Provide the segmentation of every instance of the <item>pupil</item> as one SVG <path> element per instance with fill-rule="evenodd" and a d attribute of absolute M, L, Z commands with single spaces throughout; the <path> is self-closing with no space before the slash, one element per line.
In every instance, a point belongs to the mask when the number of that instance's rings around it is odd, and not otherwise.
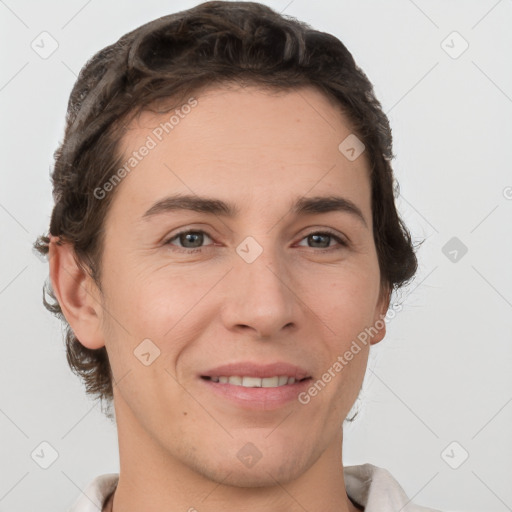
<path fill-rule="evenodd" d="M 325 238 L 329 237 L 327 236 L 329 235 L 312 235 L 309 237 L 313 239 L 313 243 L 317 243 L 318 239 Z"/>
<path fill-rule="evenodd" d="M 191 246 L 194 247 L 198 247 L 201 245 L 202 239 L 202 234 L 198 233 L 188 233 L 184 235 L 185 239 L 186 242 L 190 240 L 186 240 L 190 237 L 199 237 L 198 240 L 199 240 L 199 244 L 194 245 Z M 192 241 L 192 245 L 194 243 L 194 240 L 191 240 Z M 183 245 L 183 243 L 183 238 L 181 241 Z M 184 245 L 187 246 L 186 243 Z M 197 238 L 196 241 L 197 243 Z"/>
<path fill-rule="evenodd" d="M 199 247 L 202 245 L 203 237 L 202 233 L 195 232 L 191 233 L 193 232 L 182 235 L 181 243 L 188 247 Z M 314 244 L 318 244 L 322 245 L 322 237 L 325 241 L 330 235 L 316 235 L 310 235 L 310 239 Z M 191 241 L 192 246 L 187 246 L 186 244 Z M 194 236 L 195 238 L 195 245 L 194 242 Z M 325 242 L 324 245 L 325 247 Z"/>

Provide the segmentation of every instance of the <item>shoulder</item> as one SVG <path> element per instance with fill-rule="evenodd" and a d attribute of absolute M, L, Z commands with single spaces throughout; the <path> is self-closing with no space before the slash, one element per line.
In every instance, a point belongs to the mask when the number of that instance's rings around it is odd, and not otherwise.
<path fill-rule="evenodd" d="M 71 508 L 68 512 L 97 512 L 102 510 L 105 502 L 117 485 L 119 477 L 119 473 L 110 473 L 97 476 L 91 481 L 77 499 Z"/>
<path fill-rule="evenodd" d="M 388 470 L 368 463 L 367 464 L 348 466 L 344 468 L 344 475 L 346 490 L 351 499 L 365 507 L 365 512 L 395 512 L 400 509 L 406 512 L 440 512 L 438 510 L 417 505 L 411 501 L 395 478 L 391 474 Z"/>

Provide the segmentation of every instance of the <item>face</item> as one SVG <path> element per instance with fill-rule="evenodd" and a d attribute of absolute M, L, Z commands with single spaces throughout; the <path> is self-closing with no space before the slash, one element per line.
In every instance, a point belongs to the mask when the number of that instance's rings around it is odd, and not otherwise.
<path fill-rule="evenodd" d="M 173 464 L 179 464 L 218 482 L 255 486 L 279 480 L 286 481 L 301 475 L 341 440 L 341 426 L 361 387 L 370 345 L 359 343 L 359 351 L 338 371 L 336 364 L 362 332 L 386 313 L 387 301 L 380 300 L 380 275 L 373 235 L 368 168 L 364 153 L 352 162 L 337 147 L 352 132 L 348 122 L 323 94 L 311 88 L 271 94 L 256 87 L 239 88 L 223 86 L 198 95 L 195 107 L 181 109 L 178 123 L 167 133 L 161 129 L 171 114 L 143 113 L 133 124 L 121 143 L 125 157 L 146 153 L 116 188 L 113 202 L 105 220 L 106 240 L 102 263 L 101 337 L 108 351 L 114 377 L 115 408 L 120 438 L 136 436 L 138 443 Z M 269 379 L 262 384 L 272 386 L 284 382 L 269 376 L 297 378 L 279 387 L 245 388 L 238 379 L 215 382 L 217 376 L 255 377 L 261 370 Z M 217 201 L 190 210 L 165 199 L 177 195 Z M 342 198 L 326 207 L 325 197 Z M 320 380 L 316 393 L 307 391 Z M 230 364 L 236 366 L 216 371 L 217 367 Z M 382 339 L 385 328 L 372 341 Z M 322 378 L 331 368 L 331 379 Z M 245 385 L 257 382 L 246 378 Z"/>

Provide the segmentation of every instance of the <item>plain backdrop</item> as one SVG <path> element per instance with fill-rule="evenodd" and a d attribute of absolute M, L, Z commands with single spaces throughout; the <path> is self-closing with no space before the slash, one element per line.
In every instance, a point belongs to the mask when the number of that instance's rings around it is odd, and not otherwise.
<path fill-rule="evenodd" d="M 370 79 L 391 123 L 394 137 L 394 169 L 401 188 L 396 203 L 415 240 L 427 239 L 418 252 L 420 267 L 416 278 L 399 297 L 403 309 L 388 324 L 387 337 L 372 350 L 358 419 L 345 430 L 344 465 L 371 463 L 389 469 L 415 503 L 447 511 L 503 512 L 512 510 L 512 435 L 512 227 L 512 2 L 508 0 L 455 1 L 397 0 L 388 1 L 268 0 L 265 4 L 341 38 Z M 35 238 L 47 230 L 52 206 L 50 175 L 53 152 L 62 138 L 67 99 L 81 66 L 97 51 L 148 20 L 197 5 L 198 1 L 31 1 L 0 0 L 1 67 L 0 72 L 1 140 L 0 185 L 0 313 L 2 330 L 0 368 L 0 512 L 67 510 L 95 475 L 119 471 L 116 429 L 85 394 L 82 384 L 67 366 L 61 324 L 42 307 L 42 286 L 48 275 L 48 264 L 31 251 Z M 32 49 L 41 37 L 57 49 L 49 56 Z M 44 470 L 34 453 L 55 454 L 56 460 Z"/>

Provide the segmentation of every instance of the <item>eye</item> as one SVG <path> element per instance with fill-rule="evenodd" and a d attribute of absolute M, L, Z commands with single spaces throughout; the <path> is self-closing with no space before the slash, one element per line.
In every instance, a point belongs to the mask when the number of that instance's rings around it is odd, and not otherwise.
<path fill-rule="evenodd" d="M 181 245 L 177 246 L 186 249 L 201 249 L 205 238 L 205 236 L 211 240 L 211 238 L 206 232 L 199 230 L 193 231 L 192 229 L 187 231 L 183 231 L 178 233 L 164 243 L 170 245 L 176 245 L 172 243 L 174 240 L 178 240 Z M 179 251 L 182 252 L 190 252 L 188 251 Z"/>
<path fill-rule="evenodd" d="M 211 237 L 205 232 L 201 230 L 188 230 L 177 233 L 163 244 L 173 246 L 173 250 L 180 252 L 199 252 L 214 244 L 204 245 L 205 237 L 213 241 Z M 311 248 L 331 250 L 338 250 L 340 247 L 332 247 L 330 242 L 333 240 L 336 241 L 341 248 L 348 246 L 348 243 L 340 237 L 333 233 L 328 231 L 323 231 L 319 232 L 313 232 L 306 236 L 301 241 L 305 240 L 313 244 Z M 178 241 L 179 245 L 172 242 Z"/>
<path fill-rule="evenodd" d="M 313 248 L 327 249 L 334 249 L 330 246 L 330 242 L 334 239 L 340 246 L 344 247 L 348 246 L 347 242 L 340 237 L 333 233 L 328 231 L 323 231 L 321 232 L 313 232 L 308 235 L 301 240 L 308 240 L 313 243 Z"/>

